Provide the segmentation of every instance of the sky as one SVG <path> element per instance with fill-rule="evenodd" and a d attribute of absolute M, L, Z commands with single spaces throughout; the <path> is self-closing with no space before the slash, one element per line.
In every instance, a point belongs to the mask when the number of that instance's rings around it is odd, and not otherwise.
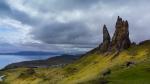
<path fill-rule="evenodd" d="M 150 19 L 150 5 L 149 7 L 150 0 L 0 0 L 0 52 L 6 52 L 30 50 L 41 51 L 61 52 L 68 53 L 75 53 L 88 51 L 97 46 L 102 42 L 102 28 L 105 23 L 112 37 L 115 29 L 115 23 L 118 15 L 124 19 L 129 21 L 129 25 L 130 37 L 132 42 L 139 42 L 145 40 L 150 39 L 150 23 L 149 25 Z"/>

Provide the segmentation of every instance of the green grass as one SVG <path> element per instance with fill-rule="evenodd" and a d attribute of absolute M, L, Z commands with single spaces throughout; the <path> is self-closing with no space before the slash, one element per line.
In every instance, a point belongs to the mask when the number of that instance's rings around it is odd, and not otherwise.
<path fill-rule="evenodd" d="M 130 67 L 131 68 L 126 68 L 113 71 L 113 72 L 108 78 L 110 82 L 109 84 L 150 84 L 150 61 L 146 61 L 144 62 L 143 62 L 134 66 Z"/>
<path fill-rule="evenodd" d="M 0 74 L 5 74 L 6 76 L 5 81 L 3 81 L 7 84 L 99 84 L 102 82 L 110 81 L 107 83 L 110 84 L 150 84 L 150 61 L 147 60 L 150 60 L 150 42 L 149 44 L 145 44 L 138 46 L 133 46 L 127 50 L 122 51 L 119 55 L 114 58 L 114 53 L 111 53 L 107 55 L 103 54 L 90 54 L 86 56 L 85 56 L 73 63 L 62 68 L 38 68 L 33 70 L 36 72 L 31 75 L 26 72 L 27 68 L 23 68 L 13 69 L 5 71 L 0 72 Z M 112 70 L 111 71 L 111 74 L 105 77 L 102 76 L 102 73 L 108 69 Z M 131 61 L 135 62 L 135 65 L 130 67 L 123 66 L 129 61 Z M 23 78 L 19 78 L 22 73 L 25 74 Z"/>

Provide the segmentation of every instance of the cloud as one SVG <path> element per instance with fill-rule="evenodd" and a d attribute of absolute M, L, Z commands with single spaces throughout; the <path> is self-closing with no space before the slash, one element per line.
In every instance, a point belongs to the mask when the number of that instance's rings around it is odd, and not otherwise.
<path fill-rule="evenodd" d="M 23 24 L 19 21 L 13 19 L 7 18 L 3 19 L 5 18 L 0 18 L 0 34 L 1 42 L 5 42 L 5 41 L 12 44 L 15 43 L 21 43 L 32 42 L 34 41 L 30 38 L 33 37 L 29 34 L 32 27 L 28 25 Z"/>
<path fill-rule="evenodd" d="M 88 29 L 88 26 L 87 26 L 81 22 L 80 24 L 80 22 L 76 22 L 62 23 L 54 22 L 56 23 L 51 23 L 47 25 L 45 25 L 42 27 L 40 27 L 32 31 L 32 34 L 36 36 L 34 37 L 35 39 L 44 41 L 45 43 L 54 44 L 95 44 L 95 40 L 94 42 L 91 40 L 89 39 L 92 38 L 97 37 L 93 35 L 96 35 L 92 33 L 94 32 L 90 32 L 90 29 Z M 82 38 L 87 38 L 85 39 Z"/>
<path fill-rule="evenodd" d="M 5 32 L 1 33 L 1 38 L 5 39 L 4 41 L 29 45 L 33 43 L 40 43 L 43 45 L 48 45 L 49 48 L 45 48 L 48 49 L 53 50 L 57 50 L 58 47 L 60 49 L 58 50 L 67 51 L 67 50 L 74 51 L 80 51 L 89 50 L 89 48 L 93 48 L 99 45 L 102 40 L 102 28 L 103 24 L 106 24 L 111 35 L 112 36 L 114 32 L 115 23 L 117 16 L 120 16 L 129 21 L 130 31 L 130 36 L 133 42 L 134 41 L 139 42 L 143 40 L 149 39 L 150 36 L 149 31 L 149 23 L 150 19 L 149 10 L 150 8 L 149 3 L 150 1 L 146 0 L 137 0 L 135 6 L 135 1 L 129 0 L 123 0 L 125 1 L 117 0 L 114 1 L 110 0 L 60 0 L 24 0 L 1 0 L 0 3 L 0 14 L 1 12 L 0 19 L 0 31 L 5 30 Z M 8 33 L 8 31 L 10 31 L 13 33 Z"/>

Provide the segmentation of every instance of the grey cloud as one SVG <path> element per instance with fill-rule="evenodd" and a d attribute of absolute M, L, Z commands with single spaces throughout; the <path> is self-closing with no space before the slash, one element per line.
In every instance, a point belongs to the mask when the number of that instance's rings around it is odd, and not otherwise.
<path fill-rule="evenodd" d="M 85 9 L 89 8 L 93 5 L 99 2 L 101 0 L 63 0 L 59 3 L 61 3 L 60 6 L 61 7 L 65 9 L 83 9 L 81 8 Z M 59 4 L 58 3 L 58 5 L 59 5 Z"/>
<path fill-rule="evenodd" d="M 10 18 L 21 21 L 22 23 L 31 25 L 35 25 L 39 23 L 39 22 L 35 17 L 34 19 L 30 17 L 25 13 L 21 11 L 15 10 L 17 9 L 12 9 L 7 2 L 7 0 L 1 0 L 0 3 L 0 17 L 6 18 Z"/>
<path fill-rule="evenodd" d="M 65 24 L 57 23 L 59 22 L 53 23 L 46 23 L 46 26 L 39 28 L 33 29 L 33 32 L 37 32 L 35 33 L 31 33 L 36 36 L 34 37 L 37 39 L 47 43 L 64 43 L 79 44 L 83 43 L 81 44 L 88 43 L 86 44 L 95 43 L 99 44 L 99 41 L 93 39 L 98 39 L 102 40 L 103 39 L 99 37 L 103 35 L 98 35 L 102 32 L 96 32 L 98 31 L 91 32 L 88 27 L 85 23 L 97 25 L 97 24 L 101 24 L 101 27 L 97 26 L 94 27 L 101 29 L 103 24 L 107 24 L 111 34 L 112 35 L 114 31 L 115 22 L 118 15 L 129 21 L 130 25 L 130 33 L 131 31 L 130 37 L 131 37 L 133 41 L 137 41 L 137 42 L 142 40 L 149 39 L 149 34 L 147 33 L 146 35 L 145 33 L 139 34 L 140 31 L 141 33 L 141 29 L 143 26 L 146 31 L 148 29 L 148 25 L 143 22 L 148 22 L 148 19 L 146 19 L 141 23 L 140 24 L 145 24 L 141 26 L 139 25 L 137 27 L 138 21 L 142 19 L 144 15 L 146 15 L 149 13 L 147 9 L 149 9 L 149 7 L 146 0 L 143 1 L 137 0 L 137 3 L 138 7 L 135 6 L 135 2 L 133 1 L 122 1 L 118 0 L 114 1 L 110 0 L 89 0 L 85 1 L 79 0 L 72 0 L 66 1 L 68 0 L 62 0 L 62 1 L 58 3 L 57 0 L 52 8 L 56 10 L 54 11 L 60 12 L 59 8 L 60 6 L 61 11 L 67 10 L 70 9 L 72 10 L 77 9 L 83 10 L 85 16 L 81 18 L 81 20 L 85 17 L 87 17 L 88 18 L 82 21 L 78 21 L 74 23 L 72 22 L 70 22 Z M 94 5 L 99 7 L 93 10 L 89 10 L 89 8 Z M 102 13 L 98 15 L 96 13 L 100 12 L 99 11 Z M 114 15 L 110 16 L 109 17 L 109 12 L 111 15 L 111 13 Z M 104 7 L 99 4 L 100 1 Z M 94 42 L 90 42 L 93 40 L 94 40 Z M 104 10 L 104 11 L 100 11 L 102 10 Z M 145 6 L 142 5 L 144 4 Z M 95 22 L 90 22 L 93 21 Z M 58 10 L 57 8 L 58 6 Z M 106 14 L 105 12 L 106 10 Z"/>
<path fill-rule="evenodd" d="M 3 11 L 8 11 L 6 10 L 10 9 L 5 2 L 6 1 L 1 0 L 0 3 L 0 10 Z"/>
<path fill-rule="evenodd" d="M 11 16 L 11 10 L 7 3 L 6 4 L 5 0 L 1 0 L 0 3 L 0 16 L 6 16 L 4 15 Z"/>
<path fill-rule="evenodd" d="M 11 18 L 18 20 L 25 24 L 32 25 L 30 26 L 34 26 L 38 24 L 39 24 L 39 19 L 29 17 L 27 14 L 17 10 L 12 10 L 11 14 L 12 12 Z"/>
<path fill-rule="evenodd" d="M 62 1 L 58 0 L 47 0 L 45 4 L 47 5 L 44 5 L 39 2 L 39 4 L 33 7 L 35 7 L 39 9 L 44 12 L 50 11 L 55 12 L 63 11 L 66 10 L 64 11 L 68 10 L 81 9 L 87 9 L 91 7 L 93 5 L 99 2 L 101 0 L 60 0 Z M 35 2 L 34 1 L 29 5 L 33 5 Z M 28 3 L 27 1 L 26 3 Z"/>
<path fill-rule="evenodd" d="M 93 40 L 92 38 L 96 37 L 95 34 L 96 33 L 90 32 L 91 31 L 87 28 L 89 27 L 84 24 L 85 23 L 80 22 L 76 22 L 62 23 L 54 22 L 56 23 L 51 23 L 43 27 L 37 28 L 32 31 L 32 35 L 33 34 L 35 39 L 40 40 L 41 40 L 46 43 L 55 44 L 96 44 L 96 42 L 91 41 Z"/>
<path fill-rule="evenodd" d="M 16 9 L 11 9 L 9 5 L 3 1 L 0 1 L 0 13 L 1 13 L 0 17 L 2 16 L 6 16 L 20 21 L 24 24 L 31 25 L 33 28 L 30 33 L 33 37 L 34 40 L 37 40 L 41 42 L 45 45 L 51 46 L 51 48 L 55 49 L 57 45 L 65 45 L 63 46 L 59 46 L 59 50 L 60 49 L 67 48 L 68 50 L 72 48 L 82 49 L 83 48 L 93 48 L 97 46 L 102 40 L 102 32 L 101 32 L 103 24 L 106 24 L 111 35 L 111 37 L 114 32 L 115 24 L 116 19 L 118 15 L 129 21 L 130 29 L 130 36 L 132 40 L 138 42 L 143 40 L 150 39 L 149 28 L 149 24 L 150 18 L 149 11 L 150 7 L 149 4 L 149 0 L 136 0 L 136 2 L 132 0 L 47 0 L 47 2 L 43 0 L 39 1 L 35 0 L 24 0 L 24 5 L 28 5 L 27 6 L 39 11 L 42 15 L 38 14 L 40 15 L 38 17 L 34 17 L 30 16 L 30 12 L 28 13 L 23 12 Z M 62 23 L 58 21 L 54 20 L 59 16 L 62 17 L 62 12 L 68 12 L 71 14 L 73 10 L 79 10 L 79 13 L 83 14 L 77 19 L 71 19 L 70 21 Z M 52 18 L 46 18 L 46 19 L 42 16 L 47 16 L 45 15 L 52 16 Z M 75 17 L 76 13 L 69 17 L 71 18 Z M 56 46 L 49 45 L 52 44 Z M 66 19 L 68 18 L 64 18 L 64 20 Z M 66 45 L 70 45 L 69 47 Z M 49 46 L 48 48 L 45 49 L 49 49 Z"/>

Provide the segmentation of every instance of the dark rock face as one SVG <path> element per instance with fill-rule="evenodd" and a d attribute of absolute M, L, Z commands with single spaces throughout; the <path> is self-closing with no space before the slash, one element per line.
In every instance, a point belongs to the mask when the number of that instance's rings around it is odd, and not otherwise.
<path fill-rule="evenodd" d="M 121 19 L 118 15 L 118 17 L 115 28 L 116 29 L 114 34 L 112 38 L 112 42 L 111 39 L 111 38 L 107 29 L 106 25 L 104 25 L 103 30 L 103 42 L 100 46 L 100 52 L 115 51 L 120 51 L 120 50 L 129 48 L 131 44 L 129 37 L 129 31 L 128 29 L 129 27 L 127 19 L 126 21 L 122 20 L 122 17 Z"/>
<path fill-rule="evenodd" d="M 129 37 L 129 30 L 128 29 L 129 27 L 127 19 L 126 21 L 122 20 L 123 19 L 118 16 L 118 18 L 116 24 L 116 28 L 115 26 L 116 29 L 112 39 L 111 45 L 111 49 L 114 50 L 119 50 L 129 48 L 131 44 Z"/>
<path fill-rule="evenodd" d="M 100 46 L 101 51 L 100 49 L 101 52 L 106 52 L 108 49 L 110 45 L 110 39 L 111 41 L 109 33 L 105 24 L 103 27 L 103 42 Z"/>

